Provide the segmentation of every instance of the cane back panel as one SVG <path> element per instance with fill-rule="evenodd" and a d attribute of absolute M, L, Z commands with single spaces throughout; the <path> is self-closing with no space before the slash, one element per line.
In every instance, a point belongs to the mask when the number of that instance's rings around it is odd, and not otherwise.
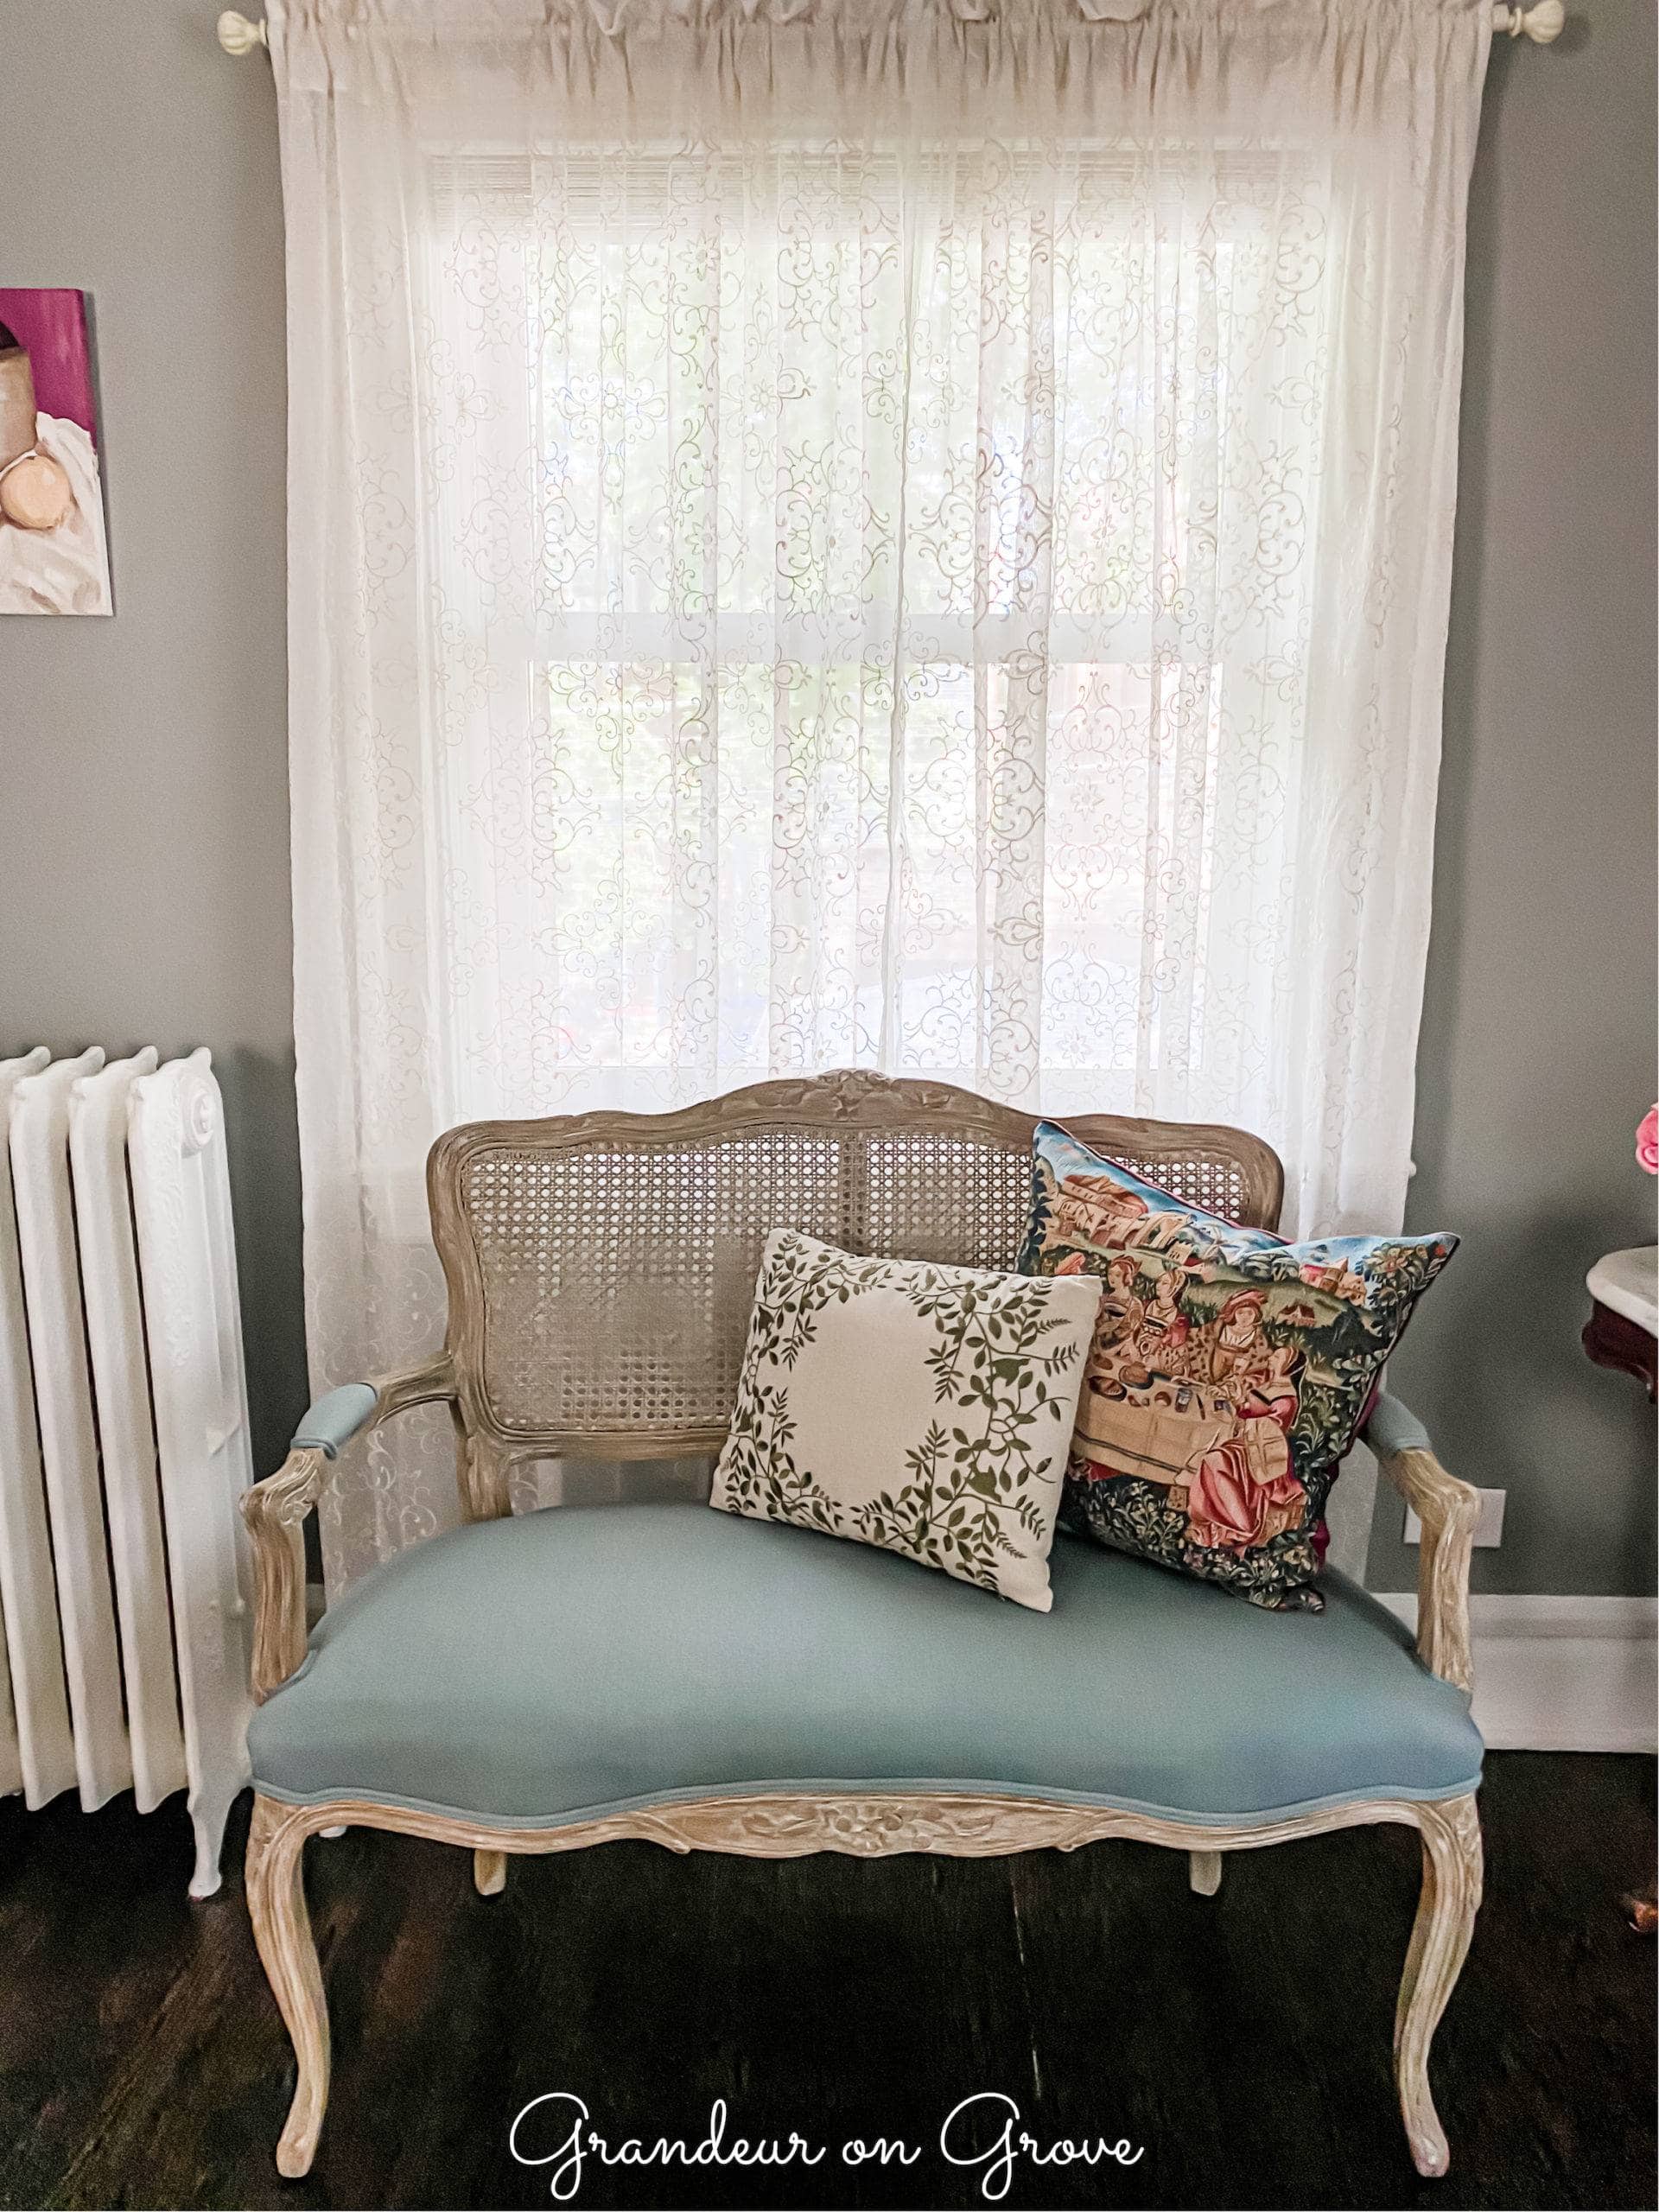
<path fill-rule="evenodd" d="M 728 1427 L 764 1238 L 773 1227 L 795 1227 L 851 1251 L 1007 1269 L 1014 1263 L 1029 1208 L 1033 1118 L 940 1084 L 845 1072 L 761 1084 L 664 1116 L 609 1113 L 461 1126 L 437 1140 L 427 1166 L 434 1231 L 449 1288 L 449 1337 L 467 1426 L 526 1456 L 563 1452 L 626 1459 L 716 1448 Z M 1283 1187 L 1279 1160 L 1261 1140 L 1227 1128 L 1083 1116 L 1066 1124 L 1083 1141 L 1185 1198 L 1243 1225 L 1275 1227 Z"/>

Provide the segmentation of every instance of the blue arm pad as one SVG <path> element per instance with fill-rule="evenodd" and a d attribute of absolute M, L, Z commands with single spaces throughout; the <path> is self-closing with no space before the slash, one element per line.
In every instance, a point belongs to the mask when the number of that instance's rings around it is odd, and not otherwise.
<path fill-rule="evenodd" d="M 1364 1440 L 1374 1452 L 1382 1456 L 1390 1456 L 1408 1450 L 1433 1451 L 1428 1433 L 1420 1421 L 1401 1400 L 1384 1393 L 1378 1396 L 1363 1433 Z"/>
<path fill-rule="evenodd" d="M 343 1385 L 328 1393 L 310 1408 L 292 1437 L 290 1449 L 318 1449 L 332 1461 L 340 1447 L 359 1431 L 375 1410 L 378 1396 L 372 1386 L 359 1382 Z"/>

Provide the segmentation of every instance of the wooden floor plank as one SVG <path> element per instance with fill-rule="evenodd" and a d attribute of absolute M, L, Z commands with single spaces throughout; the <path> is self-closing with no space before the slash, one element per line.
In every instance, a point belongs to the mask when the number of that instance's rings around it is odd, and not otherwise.
<path fill-rule="evenodd" d="M 1107 2135 L 1144 2146 L 1132 2170 L 1020 2169 L 1007 2201 L 1016 2206 L 1648 2206 L 1653 2202 L 1654 1948 L 1625 1929 L 1618 1898 L 1649 1875 L 1655 1848 L 1651 1760 L 1507 1753 L 1492 1758 L 1484 1798 L 1489 1890 L 1465 1974 L 1438 2037 L 1433 2069 L 1454 2155 L 1447 2181 L 1421 2183 L 1408 2162 L 1388 2065 L 1393 2004 L 1418 1880 L 1414 1839 L 1404 1830 L 1357 1831 L 1229 1859 L 1217 1897 L 1195 1896 L 1180 1855 L 1124 1843 L 998 1861 L 681 1859 L 640 1843 L 512 1865 L 503 1896 L 478 1897 L 467 1853 L 361 1832 L 308 1847 L 308 1883 L 334 2013 L 336 2084 L 316 2171 L 302 2184 L 278 2181 L 270 2158 L 292 2085 L 291 2056 L 254 1955 L 238 1885 L 246 1809 L 233 1821 L 222 1896 L 188 1903 L 189 1829 L 177 1802 L 140 1820 L 127 1800 L 86 1816 L 67 1800 L 38 1814 L 0 1804 L 0 2202 L 12 2206 L 544 2205 L 549 2178 L 507 2155 L 512 2115 L 546 2091 L 575 2091 L 607 2137 L 702 2134 L 715 2099 L 728 2101 L 734 2131 L 831 2146 L 814 2169 L 586 2171 L 579 2202 L 594 2207 L 974 2205 L 980 2177 L 939 2158 L 938 2126 L 959 2098 L 993 2090 L 1013 2100 L 1033 2136 Z M 838 2145 L 856 2134 L 900 2136 L 924 2151 L 914 2167 L 842 2165 Z"/>

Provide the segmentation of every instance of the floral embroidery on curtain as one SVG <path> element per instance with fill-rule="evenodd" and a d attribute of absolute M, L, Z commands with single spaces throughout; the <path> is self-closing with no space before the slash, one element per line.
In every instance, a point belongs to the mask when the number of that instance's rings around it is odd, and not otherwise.
<path fill-rule="evenodd" d="M 1088 1109 L 1243 1123 L 1285 1155 L 1293 1233 L 1391 1230 L 1403 1205 L 1427 905 L 1454 478 L 1464 206 L 1489 29 L 1476 0 L 1152 1 L 1109 9 L 1044 0 L 980 11 L 913 0 L 763 7 L 504 0 L 458 13 L 432 0 L 314 0 L 273 12 L 289 237 L 296 1004 L 313 1367 L 320 1383 L 385 1370 L 442 1332 L 444 1294 L 426 1236 L 421 1165 L 431 1136 L 457 1120 L 618 1105 L 654 1111 L 771 1075 L 850 1064 L 939 1077 L 1054 1116 Z M 337 1581 L 454 1515 L 447 1440 L 411 1455 L 405 1423 L 324 1516 L 326 1558 Z"/>

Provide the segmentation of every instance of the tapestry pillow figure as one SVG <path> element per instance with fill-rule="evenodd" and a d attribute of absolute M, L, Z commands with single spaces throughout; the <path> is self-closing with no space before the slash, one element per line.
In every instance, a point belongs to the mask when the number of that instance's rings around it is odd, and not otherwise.
<path fill-rule="evenodd" d="M 887 1548 L 1043 1612 L 1052 1607 L 1048 1565 L 1084 1369 L 1102 1292 L 1092 1277 L 1043 1280 L 930 1262 L 854 1256 L 798 1231 L 778 1230 L 766 1241 L 728 1437 L 715 1472 L 710 1503 L 724 1510 L 797 1525 Z"/>
<path fill-rule="evenodd" d="M 1455 1236 L 1337 1237 L 1292 1246 L 1265 1231 L 1241 1228 L 1179 1200 L 1044 1122 L 1034 1136 L 1033 1213 L 1019 1264 L 1033 1276 L 1097 1275 L 1105 1287 L 1084 1375 L 1062 1511 L 1063 1525 L 1110 1546 L 1224 1586 L 1270 1609 L 1323 1610 L 1318 1588 L 1325 1497 L 1368 1410 L 1377 1378 L 1420 1297 L 1457 1248 Z"/>

